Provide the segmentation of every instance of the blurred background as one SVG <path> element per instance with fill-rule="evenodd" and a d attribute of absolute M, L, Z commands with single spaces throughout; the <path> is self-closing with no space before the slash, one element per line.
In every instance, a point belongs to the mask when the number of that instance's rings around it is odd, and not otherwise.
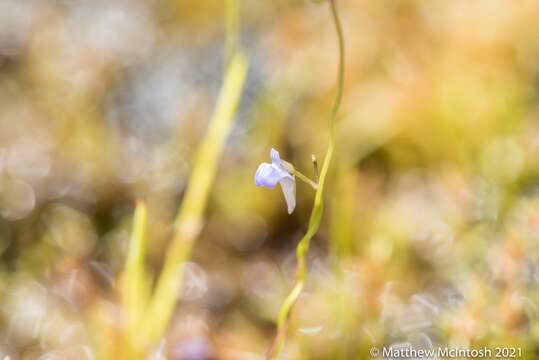
<path fill-rule="evenodd" d="M 308 283 L 292 314 L 283 359 L 367 359 L 370 346 L 430 348 L 438 347 L 521 347 L 523 359 L 539 358 L 539 0 L 339 0 L 347 48 L 344 101 L 337 127 L 337 152 L 326 188 L 327 205 L 321 229 L 310 248 Z M 183 0 L 0 0 L 0 359 L 99 359 L 103 348 L 120 348 L 125 321 L 118 286 L 127 252 L 135 200 L 145 198 L 149 214 L 147 270 L 154 277 L 159 273 L 172 233 L 172 225 L 187 185 L 195 154 L 213 112 L 224 69 L 224 2 Z M 336 88 L 337 43 L 328 7 L 297 0 L 249 1 L 240 1 L 241 45 L 251 61 L 240 107 L 212 188 L 203 229 L 186 270 L 175 313 L 161 342 L 146 355 L 150 359 L 262 359 L 273 339 L 278 309 L 295 280 L 295 247 L 306 228 L 313 198 L 312 189 L 298 183 L 296 212 L 289 216 L 280 190 L 254 187 L 253 176 L 259 162 L 267 161 L 271 146 L 303 173 L 312 174 L 311 153 L 322 159 L 328 139 L 328 115 Z"/>

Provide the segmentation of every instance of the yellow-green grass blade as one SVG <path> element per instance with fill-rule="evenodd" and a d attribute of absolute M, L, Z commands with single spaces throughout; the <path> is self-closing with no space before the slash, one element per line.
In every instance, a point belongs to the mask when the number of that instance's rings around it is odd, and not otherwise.
<path fill-rule="evenodd" d="M 231 60 L 221 89 L 216 108 L 206 135 L 198 149 L 189 183 L 175 223 L 175 232 L 165 260 L 164 266 L 157 283 L 155 291 L 145 316 L 144 328 L 149 344 L 155 343 L 164 333 L 172 315 L 182 284 L 184 266 L 190 257 L 194 243 L 203 224 L 203 213 L 207 203 L 208 196 L 218 168 L 219 160 L 230 131 L 241 96 L 247 72 L 248 62 L 245 56 L 240 53 L 236 53 Z"/>
<path fill-rule="evenodd" d="M 144 202 L 139 200 L 137 203 L 133 220 L 133 226 L 122 283 L 122 295 L 127 317 L 128 334 L 133 346 L 138 342 L 136 339 L 138 332 L 137 328 L 140 324 L 149 296 L 149 274 L 146 273 L 144 262 L 145 262 L 145 250 L 147 239 L 147 231 L 148 221 L 147 208 Z"/>

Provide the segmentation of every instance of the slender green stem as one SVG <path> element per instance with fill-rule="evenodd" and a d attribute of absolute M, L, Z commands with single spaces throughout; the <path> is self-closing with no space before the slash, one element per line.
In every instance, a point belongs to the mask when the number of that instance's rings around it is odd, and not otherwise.
<path fill-rule="evenodd" d="M 330 127 L 330 135 L 325 157 L 320 174 L 319 181 L 309 222 L 308 230 L 299 243 L 296 250 L 297 266 L 296 282 L 292 290 L 286 298 L 281 307 L 277 321 L 277 333 L 272 345 L 267 355 L 267 359 L 277 359 L 281 352 L 285 342 L 287 325 L 290 312 L 300 295 L 304 287 L 307 269 L 306 266 L 306 255 L 308 251 L 312 237 L 316 234 L 320 226 L 323 210 L 323 193 L 325 182 L 333 155 L 335 146 L 335 121 L 341 104 L 344 87 L 344 61 L 345 55 L 344 38 L 335 0 L 329 0 L 332 15 L 338 38 L 339 57 L 338 78 L 337 91 L 334 103 L 331 111 L 329 127 Z"/>
<path fill-rule="evenodd" d="M 298 177 L 301 180 L 312 187 L 315 191 L 318 189 L 318 183 L 310 179 L 310 178 L 299 171 L 295 169 L 295 167 L 290 163 L 284 160 L 282 160 L 282 162 L 286 170 L 293 175 Z"/>
<path fill-rule="evenodd" d="M 336 0 L 330 0 L 331 11 L 337 34 L 339 51 L 339 64 L 337 94 L 332 109 L 331 120 L 332 132 L 334 129 L 334 121 L 336 117 L 341 104 L 344 90 L 344 72 L 345 50 L 344 37 L 341 23 L 336 4 Z"/>
<path fill-rule="evenodd" d="M 307 184 L 311 186 L 314 190 L 317 190 L 318 188 L 318 184 L 314 181 L 307 177 L 307 176 L 296 170 L 294 170 L 293 174 L 298 178 L 303 181 Z"/>

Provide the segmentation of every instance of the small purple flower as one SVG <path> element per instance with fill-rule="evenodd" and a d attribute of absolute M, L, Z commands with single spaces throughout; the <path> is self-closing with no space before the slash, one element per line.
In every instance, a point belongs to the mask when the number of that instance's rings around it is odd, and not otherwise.
<path fill-rule="evenodd" d="M 256 172 L 254 179 L 256 186 L 263 186 L 273 188 L 278 183 L 280 183 L 287 205 L 289 214 L 291 214 L 296 206 L 295 189 L 295 177 L 287 168 L 284 163 L 280 158 L 278 151 L 272 148 L 270 154 L 272 164 L 266 163 L 261 163 Z"/>

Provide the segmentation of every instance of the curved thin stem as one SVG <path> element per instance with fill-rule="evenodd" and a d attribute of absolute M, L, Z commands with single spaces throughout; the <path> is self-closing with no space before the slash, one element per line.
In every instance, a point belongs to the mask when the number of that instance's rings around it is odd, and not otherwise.
<path fill-rule="evenodd" d="M 312 237 L 316 234 L 320 226 L 323 210 L 323 192 L 326 178 L 334 151 L 335 143 L 335 121 L 341 104 L 344 88 L 344 65 L 345 53 L 344 38 L 341 24 L 336 4 L 336 0 L 329 0 L 333 20 L 337 33 L 339 53 L 338 80 L 336 97 L 332 108 L 329 122 L 330 132 L 329 141 L 321 171 L 317 189 L 307 231 L 299 243 L 296 249 L 297 267 L 296 282 L 293 288 L 282 304 L 277 321 L 277 333 L 270 349 L 267 355 L 266 359 L 277 359 L 282 351 L 285 341 L 289 315 L 291 310 L 302 292 L 305 282 L 307 269 L 306 266 L 306 255 L 308 251 Z"/>
<path fill-rule="evenodd" d="M 331 11 L 337 34 L 338 41 L 339 55 L 339 61 L 337 93 L 335 99 L 332 110 L 331 121 L 330 125 L 333 127 L 334 125 L 334 121 L 336 117 L 341 104 L 344 90 L 344 76 L 345 54 L 345 50 L 344 37 L 341 23 L 336 4 L 336 0 L 330 0 Z"/>

